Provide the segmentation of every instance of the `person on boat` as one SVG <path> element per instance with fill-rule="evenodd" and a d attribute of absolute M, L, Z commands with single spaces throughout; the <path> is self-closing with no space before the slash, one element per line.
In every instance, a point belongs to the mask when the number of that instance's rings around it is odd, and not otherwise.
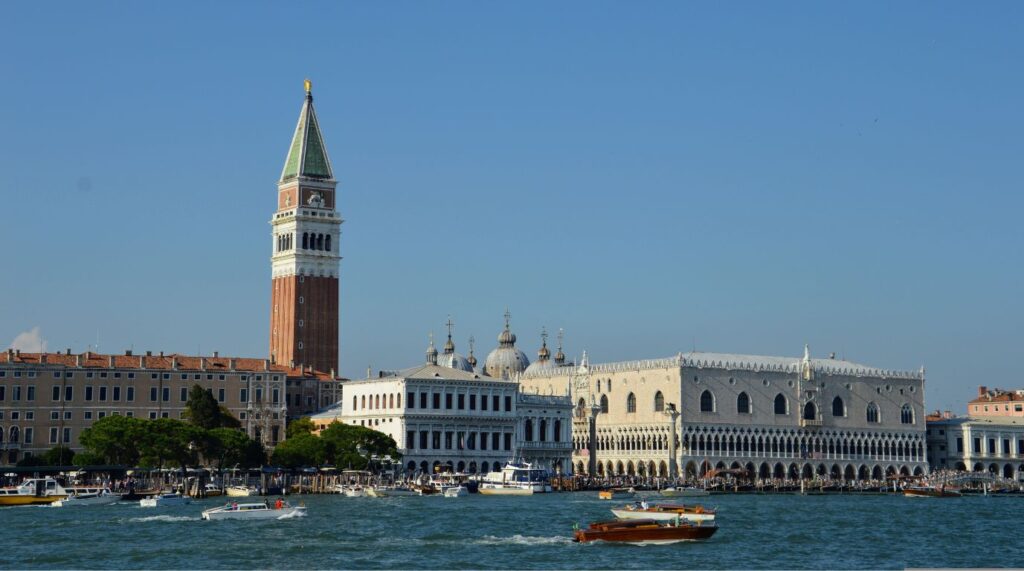
<path fill-rule="evenodd" d="M 283 498 L 278 498 L 276 502 L 275 503 L 275 509 L 279 509 L 277 510 L 283 509 L 284 505 L 284 503 Z"/>
<path fill-rule="evenodd" d="M 270 507 L 269 500 L 265 499 L 264 502 L 266 508 L 269 509 L 270 509 Z"/>
<path fill-rule="evenodd" d="M 640 503 L 640 507 L 643 511 L 649 509 L 649 505 L 645 498 Z"/>
<path fill-rule="evenodd" d="M 238 510 L 238 503 L 236 502 L 232 502 L 231 507 L 232 510 Z"/>

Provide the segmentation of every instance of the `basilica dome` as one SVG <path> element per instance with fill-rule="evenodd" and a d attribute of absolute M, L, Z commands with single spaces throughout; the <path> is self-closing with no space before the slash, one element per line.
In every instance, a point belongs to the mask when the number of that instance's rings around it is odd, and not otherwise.
<path fill-rule="evenodd" d="M 444 346 L 443 351 L 437 358 L 437 364 L 441 366 L 468 372 L 474 372 L 473 366 L 466 358 L 455 352 L 455 346 L 449 333 L 448 339 Z"/>
<path fill-rule="evenodd" d="M 524 372 L 527 373 L 535 373 L 555 369 L 558 365 L 551 360 L 551 354 L 546 345 L 547 334 L 545 330 L 542 329 L 542 346 L 539 350 L 537 360 L 526 368 Z"/>
<path fill-rule="evenodd" d="M 485 362 L 485 373 L 492 377 L 510 379 L 525 370 L 531 364 L 525 353 L 515 347 L 516 336 L 510 330 L 510 314 L 506 312 L 505 328 L 498 337 L 499 346 L 490 353 Z"/>

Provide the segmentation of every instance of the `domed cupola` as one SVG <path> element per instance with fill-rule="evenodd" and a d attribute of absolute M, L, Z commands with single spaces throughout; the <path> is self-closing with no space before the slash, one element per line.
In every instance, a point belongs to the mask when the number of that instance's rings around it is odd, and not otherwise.
<path fill-rule="evenodd" d="M 431 365 L 438 365 L 438 352 L 434 345 L 433 340 L 433 335 L 434 334 L 430 333 L 430 340 L 428 348 L 426 351 L 426 364 Z"/>
<path fill-rule="evenodd" d="M 506 309 L 505 318 L 505 328 L 498 337 L 499 346 L 490 353 L 485 362 L 485 373 L 492 377 L 510 379 L 522 372 L 529 366 L 530 362 L 525 354 L 515 347 L 516 337 L 510 330 L 510 314 Z"/>
<path fill-rule="evenodd" d="M 531 364 L 526 368 L 525 373 L 534 373 L 555 368 L 557 366 L 550 359 L 550 351 L 546 345 L 546 340 L 548 336 L 546 329 L 542 328 L 542 346 L 538 352 L 538 357 L 537 361 Z"/>
<path fill-rule="evenodd" d="M 554 358 L 554 361 L 557 366 L 563 366 L 565 363 L 565 355 L 562 350 L 563 334 L 563 330 L 559 328 L 558 339 L 558 346 L 557 351 Z"/>
<path fill-rule="evenodd" d="M 477 371 L 477 366 L 478 362 L 474 354 L 474 348 L 475 340 L 473 336 L 469 336 L 469 353 L 467 359 L 467 361 L 474 371 Z"/>
<path fill-rule="evenodd" d="M 441 355 L 436 360 L 438 365 L 468 372 L 473 372 L 473 366 L 468 360 L 455 352 L 455 346 L 452 338 L 453 326 L 450 316 L 447 323 L 448 331 L 448 336 Z"/>

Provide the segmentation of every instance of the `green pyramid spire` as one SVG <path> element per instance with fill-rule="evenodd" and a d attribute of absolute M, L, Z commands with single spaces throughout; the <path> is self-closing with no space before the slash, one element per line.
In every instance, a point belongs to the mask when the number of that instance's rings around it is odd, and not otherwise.
<path fill-rule="evenodd" d="M 298 177 L 306 177 L 318 179 L 333 179 L 333 174 L 319 127 L 313 104 L 313 99 L 311 93 L 311 84 L 306 80 L 306 96 L 281 177 L 281 182 Z"/>

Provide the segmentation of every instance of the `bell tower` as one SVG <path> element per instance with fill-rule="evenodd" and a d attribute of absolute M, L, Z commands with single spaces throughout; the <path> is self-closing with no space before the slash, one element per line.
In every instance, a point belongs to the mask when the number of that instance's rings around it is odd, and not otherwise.
<path fill-rule="evenodd" d="M 272 218 L 272 286 L 270 344 L 270 356 L 278 365 L 301 364 L 323 372 L 334 371 L 338 368 L 339 324 L 339 245 L 341 218 L 336 209 L 336 183 L 314 109 L 310 81 L 306 79 L 304 101 L 278 186 L 277 209 Z"/>

